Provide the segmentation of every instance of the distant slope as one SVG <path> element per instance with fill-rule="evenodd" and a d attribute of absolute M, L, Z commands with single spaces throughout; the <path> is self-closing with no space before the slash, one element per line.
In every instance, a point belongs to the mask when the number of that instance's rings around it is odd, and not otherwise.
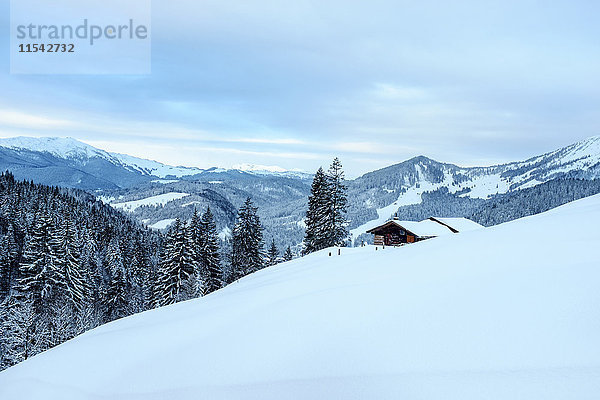
<path fill-rule="evenodd" d="M 421 197 L 424 192 L 447 188 L 449 193 L 476 199 L 486 199 L 494 195 L 527 188 L 555 179 L 574 178 L 587 180 L 600 178 L 600 136 L 595 136 L 558 150 L 523 161 L 494 166 L 465 168 L 450 164 L 441 163 L 422 156 L 363 175 L 349 184 L 350 214 L 352 233 L 356 236 L 390 218 L 399 207 L 408 205 L 421 203 Z"/>
<path fill-rule="evenodd" d="M 331 399 L 507 400 L 595 399 L 600 389 L 600 327 L 598 323 L 600 246 L 600 196 L 592 196 L 542 214 L 486 229 L 438 238 L 403 247 L 376 251 L 371 247 L 341 250 L 343 255 L 328 257 L 327 250 L 258 272 L 204 298 L 158 309 L 102 326 L 56 348 L 0 373 L 0 398 L 28 400 L 143 399 Z"/>
<path fill-rule="evenodd" d="M 55 185 L 54 181 L 59 181 L 61 186 L 75 187 L 85 189 L 104 189 L 123 188 L 150 181 L 153 178 L 180 178 L 193 176 L 205 173 L 226 173 L 232 171 L 240 171 L 259 176 L 277 176 L 302 179 L 309 179 L 310 175 L 297 170 L 289 171 L 279 167 L 261 166 L 243 164 L 237 169 L 223 169 L 215 168 L 203 169 L 194 167 L 171 166 L 159 162 L 117 153 L 108 152 L 71 138 L 45 137 L 37 138 L 29 137 L 0 138 L 0 148 L 3 152 L 0 166 L 18 173 L 18 177 L 25 179 L 33 179 L 39 183 Z"/>

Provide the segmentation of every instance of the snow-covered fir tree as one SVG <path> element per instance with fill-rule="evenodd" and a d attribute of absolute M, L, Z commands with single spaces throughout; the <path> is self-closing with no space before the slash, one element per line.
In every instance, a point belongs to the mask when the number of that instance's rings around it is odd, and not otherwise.
<path fill-rule="evenodd" d="M 267 266 L 271 266 L 276 265 L 279 261 L 279 252 L 276 246 L 274 238 L 267 252 Z"/>
<path fill-rule="evenodd" d="M 18 267 L 18 261 L 19 255 L 18 248 L 15 239 L 13 224 L 9 223 L 5 234 L 0 241 L 0 302 L 9 295 L 9 291 L 13 284 L 14 276 Z"/>
<path fill-rule="evenodd" d="M 230 274 L 229 279 L 234 281 L 244 276 L 264 268 L 263 241 L 263 228 L 257 213 L 257 209 L 250 198 L 247 198 L 239 210 L 237 220 L 232 233 L 232 248 Z"/>
<path fill-rule="evenodd" d="M 209 206 L 206 211 L 202 216 L 201 222 L 202 228 L 202 246 L 200 250 L 200 279 L 202 296 L 219 289 L 223 286 L 223 273 L 221 265 L 219 250 L 219 239 L 214 218 Z"/>
<path fill-rule="evenodd" d="M 327 217 L 326 221 L 327 243 L 327 247 L 336 246 L 346 246 L 349 234 L 347 229 L 348 223 L 346 217 L 348 204 L 347 199 L 347 189 L 342 165 L 337 156 L 333 161 L 326 175 L 327 183 Z"/>
<path fill-rule="evenodd" d="M 50 244 L 55 257 L 55 262 L 61 270 L 64 276 L 65 295 L 76 312 L 81 312 L 87 305 L 90 299 L 89 290 L 89 284 L 82 265 L 81 254 L 81 244 L 74 225 L 69 219 L 64 219 L 54 230 L 52 239 Z"/>
<path fill-rule="evenodd" d="M 284 253 L 283 258 L 284 261 L 290 261 L 293 259 L 293 255 L 290 246 L 288 246 Z"/>
<path fill-rule="evenodd" d="M 158 272 L 157 293 L 157 305 L 162 306 L 189 299 L 196 297 L 197 293 L 197 270 L 195 266 L 190 247 L 189 231 L 184 223 L 177 218 L 168 232 L 164 250 L 164 258 L 161 262 Z"/>
<path fill-rule="evenodd" d="M 129 298 L 129 285 L 127 281 L 127 277 L 124 265 L 124 261 L 119 242 L 115 237 L 111 242 L 107 251 L 106 258 L 106 265 L 110 274 L 110 278 L 106 290 L 105 299 L 108 321 L 110 321 L 131 314 Z"/>
<path fill-rule="evenodd" d="M 32 230 L 27 238 L 23 253 L 23 260 L 19 268 L 20 277 L 18 284 L 18 292 L 30 295 L 34 310 L 38 313 L 46 313 L 62 290 L 65 283 L 64 273 L 57 259 L 56 249 L 51 246 L 53 227 L 53 222 L 48 210 L 44 209 L 37 214 Z"/>
<path fill-rule="evenodd" d="M 332 246 L 345 246 L 348 238 L 348 223 L 346 219 L 347 207 L 347 201 L 346 188 L 343 169 L 339 159 L 335 158 L 326 174 L 320 167 L 314 176 L 308 201 L 308 208 L 305 221 L 306 225 L 303 254 L 308 254 Z"/>
<path fill-rule="evenodd" d="M 305 219 L 306 231 L 303 244 L 304 246 L 303 253 L 306 254 L 326 248 L 326 239 L 327 235 L 326 228 L 328 204 L 328 181 L 322 168 L 319 168 L 315 174 L 313 180 L 311 187 L 311 192 L 308 198 L 308 208 Z"/>

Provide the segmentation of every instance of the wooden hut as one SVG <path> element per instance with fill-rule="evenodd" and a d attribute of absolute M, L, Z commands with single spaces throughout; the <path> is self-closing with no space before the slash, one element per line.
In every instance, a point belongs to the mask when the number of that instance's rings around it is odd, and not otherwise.
<path fill-rule="evenodd" d="M 412 243 L 434 237 L 457 233 L 463 231 L 481 228 L 482 226 L 465 218 L 444 218 L 430 217 L 430 218 L 419 222 L 413 221 L 401 221 L 396 218 L 369 230 L 366 232 L 374 235 L 374 245 L 398 246 L 408 243 Z"/>

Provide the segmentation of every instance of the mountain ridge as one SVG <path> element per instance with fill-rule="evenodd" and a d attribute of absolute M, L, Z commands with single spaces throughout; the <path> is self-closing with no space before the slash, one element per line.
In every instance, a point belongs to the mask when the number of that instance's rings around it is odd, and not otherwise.
<path fill-rule="evenodd" d="M 291 246 L 297 250 L 303 236 L 306 200 L 310 191 L 310 174 L 294 171 L 283 171 L 278 167 L 254 165 L 238 165 L 242 169 L 175 167 L 122 154 L 110 153 L 72 139 L 58 139 L 14 138 L 0 140 L 0 169 L 12 171 L 17 179 L 25 179 L 56 186 L 64 186 L 85 189 L 105 198 L 112 198 L 115 203 L 141 200 L 166 193 L 189 193 L 190 200 L 175 200 L 160 206 L 145 206 L 135 210 L 131 215 L 148 226 L 167 226 L 167 222 L 176 218 L 189 219 L 194 208 L 210 206 L 221 213 L 216 217 L 219 230 L 230 231 L 235 209 L 248 197 L 254 198 L 265 227 L 266 239 L 274 238 L 279 248 Z M 493 196 L 529 188 L 554 179 L 600 179 L 600 136 L 594 136 L 565 147 L 520 161 L 481 167 L 465 167 L 437 161 L 422 155 L 362 175 L 347 182 L 349 228 L 354 241 L 367 230 L 388 219 L 402 207 L 422 204 L 424 193 L 445 189 L 449 195 L 475 199 L 489 199 Z"/>

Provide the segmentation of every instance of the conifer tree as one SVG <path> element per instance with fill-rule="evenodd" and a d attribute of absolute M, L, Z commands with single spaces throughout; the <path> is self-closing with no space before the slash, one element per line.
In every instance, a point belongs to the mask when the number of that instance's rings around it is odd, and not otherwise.
<path fill-rule="evenodd" d="M 180 220 L 176 219 L 168 234 L 165 245 L 164 258 L 161 263 L 158 273 L 158 304 L 162 306 L 193 298 L 196 296 L 197 289 L 196 284 L 197 272 L 193 262 L 189 244 L 188 230 L 183 222 L 183 225 Z"/>
<path fill-rule="evenodd" d="M 237 220 L 232 233 L 232 249 L 230 279 L 236 280 L 244 276 L 264 268 L 263 245 L 263 229 L 257 214 L 257 208 L 253 206 L 252 199 L 248 198 L 239 210 Z"/>
<path fill-rule="evenodd" d="M 117 239 L 113 239 L 109 246 L 106 257 L 106 262 L 110 276 L 107 289 L 105 302 L 107 307 L 107 316 L 109 321 L 123 317 L 130 314 L 128 296 L 128 286 L 123 259 L 119 243 Z"/>
<path fill-rule="evenodd" d="M 274 238 L 269 249 L 267 255 L 267 266 L 273 266 L 277 264 L 278 262 L 279 252 L 275 244 Z"/>
<path fill-rule="evenodd" d="M 30 294 L 35 312 L 40 313 L 46 312 L 51 306 L 65 281 L 63 272 L 57 264 L 55 254 L 51 245 L 51 236 L 53 229 L 53 224 L 47 209 L 39 213 L 31 231 L 26 239 L 26 243 L 23 254 L 23 261 L 19 267 L 21 278 L 18 284 L 18 292 Z"/>
<path fill-rule="evenodd" d="M 90 299 L 89 292 L 89 286 L 84 273 L 81 258 L 81 245 L 74 224 L 66 217 L 62 222 L 60 227 L 56 227 L 50 244 L 55 258 L 55 262 L 62 272 L 64 279 L 65 295 L 70 300 L 75 312 L 79 312 L 83 310 Z"/>
<path fill-rule="evenodd" d="M 0 242 L 0 301 L 2 301 L 9 293 L 13 285 L 13 282 L 18 260 L 18 248 L 15 239 L 13 225 L 9 223 L 7 231 Z"/>
<path fill-rule="evenodd" d="M 201 222 L 203 229 L 202 235 L 203 239 L 201 240 L 202 246 L 200 253 L 201 268 L 200 272 L 202 285 L 202 294 L 205 295 L 221 288 L 223 284 L 223 272 L 221 266 L 219 251 L 219 240 L 214 217 L 209 206 L 206 211 L 202 216 Z"/>
<path fill-rule="evenodd" d="M 290 261 L 293 259 L 293 255 L 290 247 L 289 245 L 284 253 L 283 257 L 284 261 Z"/>
<path fill-rule="evenodd" d="M 327 247 L 326 239 L 326 235 L 328 203 L 328 181 L 322 168 L 319 168 L 315 174 L 311 187 L 311 192 L 308 199 L 308 208 L 305 221 L 306 227 L 306 231 L 303 246 L 304 244 L 303 254 L 308 254 L 323 249 Z"/>
<path fill-rule="evenodd" d="M 201 273 L 202 267 L 202 262 L 201 257 L 203 249 L 205 245 L 204 241 L 205 239 L 205 227 L 197 210 L 194 207 L 194 211 L 188 227 L 188 236 L 190 256 L 195 269 L 198 271 L 200 280 L 199 287 L 202 287 L 201 279 L 204 277 Z"/>
<path fill-rule="evenodd" d="M 326 247 L 337 246 L 345 246 L 349 235 L 347 228 L 348 223 L 346 219 L 347 207 L 347 198 L 344 174 L 341 163 L 337 157 L 333 161 L 326 175 L 327 181 L 327 190 L 326 227 Z"/>
<path fill-rule="evenodd" d="M 0 305 L 0 370 L 7 368 L 28 358 L 38 353 L 37 342 L 34 332 L 34 323 L 35 315 L 30 295 L 15 296 L 11 295 L 4 300 Z"/>

